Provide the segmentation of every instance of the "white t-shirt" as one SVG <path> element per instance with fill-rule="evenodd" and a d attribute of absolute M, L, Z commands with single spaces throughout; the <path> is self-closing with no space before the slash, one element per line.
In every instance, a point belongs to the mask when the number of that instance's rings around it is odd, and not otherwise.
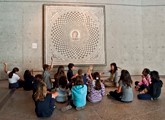
<path fill-rule="evenodd" d="M 11 83 L 15 83 L 21 78 L 16 74 L 14 72 L 12 78 L 8 78 L 9 82 L 9 83 L 13 84 Z M 12 71 L 8 71 L 7 74 L 10 75 L 8 74 Z"/>

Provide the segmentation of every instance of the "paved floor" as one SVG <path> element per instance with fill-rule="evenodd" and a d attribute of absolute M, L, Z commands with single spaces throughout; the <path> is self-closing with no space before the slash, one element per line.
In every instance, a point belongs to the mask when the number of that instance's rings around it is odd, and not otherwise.
<path fill-rule="evenodd" d="M 163 86 L 161 97 L 156 101 L 142 101 L 137 99 L 136 97 L 138 93 L 134 89 L 134 101 L 131 103 L 127 104 L 116 101 L 117 100 L 107 98 L 105 95 L 103 99 L 100 103 L 94 104 L 87 102 L 87 104 L 84 110 L 80 111 L 76 111 L 75 109 L 70 110 L 64 113 L 60 111 L 61 110 L 59 109 L 67 104 L 57 104 L 57 108 L 55 110 L 53 114 L 50 118 L 46 118 L 46 120 L 89 120 L 87 119 L 94 120 L 165 120 L 165 113 L 164 115 L 165 107 L 165 89 Z M 31 97 L 32 91 L 24 91 L 21 89 L 16 90 L 14 93 L 9 93 L 9 90 L 7 88 L 7 81 L 2 81 L 4 82 L 0 82 L 0 103 L 6 96 L 4 95 L 8 93 L 10 94 L 4 104 L 0 109 L 0 120 L 38 120 L 40 119 L 36 117 L 34 110 L 34 104 Z M 133 80 L 140 80 L 140 76 L 132 76 Z M 106 93 L 107 93 L 111 90 L 113 90 L 113 88 L 106 88 Z M 165 78 L 162 78 L 164 82 Z"/>

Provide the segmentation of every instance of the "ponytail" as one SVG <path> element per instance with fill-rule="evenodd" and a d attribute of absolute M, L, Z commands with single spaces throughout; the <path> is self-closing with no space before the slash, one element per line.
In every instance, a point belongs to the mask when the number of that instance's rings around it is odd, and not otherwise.
<path fill-rule="evenodd" d="M 96 80 L 95 85 L 95 90 L 101 90 L 101 84 L 100 80 Z"/>
<path fill-rule="evenodd" d="M 12 72 L 10 72 L 8 76 L 10 77 L 8 78 L 12 78 L 13 74 L 19 71 L 20 70 L 16 67 L 14 68 L 13 68 Z"/>
<path fill-rule="evenodd" d="M 97 72 L 95 72 L 94 75 L 94 79 L 96 80 L 95 85 L 95 90 L 101 90 L 101 85 L 100 78 L 100 74 Z"/>

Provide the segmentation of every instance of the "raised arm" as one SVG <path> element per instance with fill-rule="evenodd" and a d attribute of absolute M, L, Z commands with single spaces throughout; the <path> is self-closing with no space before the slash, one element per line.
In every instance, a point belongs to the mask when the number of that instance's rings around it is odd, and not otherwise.
<path fill-rule="evenodd" d="M 51 57 L 51 59 L 50 70 L 54 69 L 53 68 L 53 57 Z"/>
<path fill-rule="evenodd" d="M 7 63 L 4 63 L 4 72 L 7 73 Z"/>
<path fill-rule="evenodd" d="M 88 69 L 87 73 L 91 80 L 93 80 L 93 78 L 91 74 L 91 70 L 93 69 L 93 65 L 90 65 Z"/>

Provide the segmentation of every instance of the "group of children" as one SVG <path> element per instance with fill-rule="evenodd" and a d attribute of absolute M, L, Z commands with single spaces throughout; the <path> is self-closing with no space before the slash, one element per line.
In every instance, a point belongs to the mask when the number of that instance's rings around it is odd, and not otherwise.
<path fill-rule="evenodd" d="M 55 102 L 63 103 L 67 102 L 67 106 L 60 109 L 64 112 L 74 107 L 76 110 L 80 110 L 84 108 L 86 104 L 86 100 L 87 100 L 93 103 L 97 103 L 100 102 L 105 94 L 105 87 L 112 87 L 112 86 L 116 88 L 116 90 L 108 92 L 107 96 L 115 99 L 122 102 L 128 103 L 133 101 L 133 88 L 132 86 L 133 82 L 130 73 L 126 70 L 121 70 L 120 80 L 118 78 L 118 68 L 115 62 L 110 64 L 110 70 L 107 72 L 110 73 L 110 77 L 106 80 L 101 80 L 101 75 L 107 73 L 105 72 L 101 73 L 97 72 L 92 73 L 93 66 L 91 65 L 88 69 L 87 73 L 83 74 L 82 68 L 78 70 L 77 74 L 73 74 L 74 66 L 73 62 L 68 64 L 68 71 L 65 75 L 64 66 L 60 65 L 57 71 L 54 76 L 54 80 L 51 79 L 50 72 L 53 66 L 53 59 L 51 59 L 51 65 L 46 65 L 48 64 L 43 65 L 43 74 L 37 74 L 34 78 L 29 70 L 26 70 L 24 74 L 24 81 L 23 86 L 17 73 L 19 70 L 18 68 L 14 68 L 13 71 L 7 71 L 7 63 L 4 64 L 4 71 L 8 74 L 9 80 L 9 88 L 12 89 L 18 88 L 21 84 L 24 88 L 24 90 L 33 90 L 32 98 L 33 98 L 35 105 L 35 111 L 38 117 L 47 117 L 51 116 L 55 107 Z M 156 71 L 150 71 L 149 69 L 145 68 L 142 73 L 142 79 L 140 82 L 136 81 L 135 84 L 135 89 L 139 92 L 138 99 L 147 100 L 155 100 L 160 96 L 161 92 L 161 88 L 163 84 L 159 77 L 159 73 Z"/>

